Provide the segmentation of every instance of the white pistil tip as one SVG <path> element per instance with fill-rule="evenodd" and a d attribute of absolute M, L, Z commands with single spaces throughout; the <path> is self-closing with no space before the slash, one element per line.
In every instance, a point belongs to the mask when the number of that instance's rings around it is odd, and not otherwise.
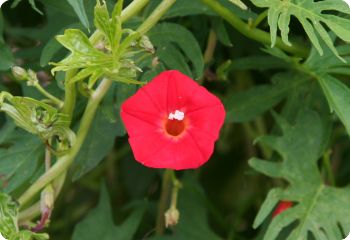
<path fill-rule="evenodd" d="M 2 4 L 6 2 L 8 0 L 0 0 L 0 6 L 1 8 Z M 1 240 L 1 237 L 0 239 Z"/>
<path fill-rule="evenodd" d="M 344 0 L 346 4 L 347 3 L 349 6 L 350 8 L 350 0 Z"/>
<path fill-rule="evenodd" d="M 180 121 L 184 119 L 184 112 L 177 110 L 173 113 L 170 113 L 168 117 L 169 120 L 173 120 L 175 119 Z"/>

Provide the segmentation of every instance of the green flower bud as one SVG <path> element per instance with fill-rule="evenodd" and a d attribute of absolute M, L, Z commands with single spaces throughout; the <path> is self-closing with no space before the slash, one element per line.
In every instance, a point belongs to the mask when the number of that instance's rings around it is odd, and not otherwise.
<path fill-rule="evenodd" d="M 41 211 L 42 213 L 51 212 L 52 208 L 53 210 L 54 202 L 54 190 L 51 184 L 49 185 L 47 185 L 41 193 L 40 204 Z"/>
<path fill-rule="evenodd" d="M 12 66 L 12 73 L 15 78 L 20 81 L 25 80 L 28 78 L 28 74 L 26 70 L 18 66 L 14 66 L 13 68 Z"/>
<path fill-rule="evenodd" d="M 35 86 L 39 82 L 36 75 L 36 72 L 32 71 L 34 70 L 29 69 L 28 72 L 28 77 L 27 81 L 28 79 L 27 85 L 30 86 Z"/>

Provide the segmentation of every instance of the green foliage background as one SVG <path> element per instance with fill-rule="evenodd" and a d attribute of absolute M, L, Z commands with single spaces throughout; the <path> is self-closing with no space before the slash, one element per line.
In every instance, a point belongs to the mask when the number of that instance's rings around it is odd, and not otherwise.
<path fill-rule="evenodd" d="M 94 17 L 95 0 L 10 0 L 0 8 L 0 90 L 9 92 L 14 96 L 25 96 L 40 100 L 44 97 L 26 82 L 17 81 L 11 73 L 11 67 L 17 65 L 37 71 L 39 83 L 48 91 L 60 99 L 64 98 L 64 72 L 85 69 L 69 80 L 79 84 L 77 102 L 71 122 L 61 114 L 63 134 L 70 134 L 69 125 L 76 131 L 86 105 L 88 92 L 85 88 L 94 86 L 103 75 L 116 80 L 99 106 L 87 136 L 67 175 L 67 179 L 56 201 L 50 223 L 45 232 L 54 240 L 122 239 L 185 240 L 244 240 L 248 239 L 265 240 L 328 240 L 342 239 L 350 230 L 350 164 L 348 160 L 350 153 L 350 91 L 349 87 L 350 63 L 350 8 L 343 0 L 241 0 L 177 0 L 156 25 L 146 34 L 155 48 L 155 52 L 142 59 L 137 65 L 130 63 L 125 55 L 115 51 L 118 40 L 137 39 L 132 33 L 119 34 L 121 27 L 136 30 L 162 1 L 153 0 L 137 15 L 124 22 L 108 22 L 109 16 L 102 5 L 99 9 L 100 13 Z M 119 114 L 121 103 L 135 92 L 140 83 L 148 81 L 165 69 L 176 69 L 190 76 L 223 100 L 227 116 L 213 155 L 209 162 L 199 169 L 176 172 L 183 186 L 179 192 L 178 207 L 180 214 L 179 224 L 160 235 L 155 234 L 157 211 L 162 189 L 162 170 L 146 168 L 134 161 Z M 44 173 L 44 141 L 46 135 L 29 125 L 14 124 L 10 116 L 0 113 L 0 231 L 13 239 L 47 239 L 47 234 L 33 234 L 16 221 L 21 217 L 15 200 Z M 88 38 L 95 30 L 96 25 L 108 37 L 107 52 L 98 51 Z M 272 219 L 272 213 L 278 202 L 287 200 L 293 202 L 294 206 Z M 22 103 L 10 97 L 7 102 L 19 110 Z M 114 9 L 115 0 L 105 0 L 109 9 Z M 117 66 L 123 74 L 117 78 L 114 70 Z M 125 1 L 125 7 L 132 1 Z"/>

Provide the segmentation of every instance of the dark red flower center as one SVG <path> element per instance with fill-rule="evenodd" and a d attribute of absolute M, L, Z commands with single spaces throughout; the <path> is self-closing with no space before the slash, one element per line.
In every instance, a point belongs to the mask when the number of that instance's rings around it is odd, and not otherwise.
<path fill-rule="evenodd" d="M 180 120 L 174 119 L 173 120 L 167 119 L 165 126 L 166 132 L 170 135 L 175 136 L 179 136 L 185 129 L 185 124 L 184 120 Z"/>

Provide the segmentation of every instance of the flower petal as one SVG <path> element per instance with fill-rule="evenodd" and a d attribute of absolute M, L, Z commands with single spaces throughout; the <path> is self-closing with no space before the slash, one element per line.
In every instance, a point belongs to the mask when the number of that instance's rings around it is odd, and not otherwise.
<path fill-rule="evenodd" d="M 160 128 L 161 120 L 161 112 L 154 103 L 145 92 L 141 91 L 137 91 L 135 95 L 131 97 L 124 102 L 121 107 L 121 116 L 127 130 L 129 136 L 136 136 L 138 135 L 156 131 Z"/>
<path fill-rule="evenodd" d="M 154 168 L 166 168 L 178 170 L 197 168 L 206 162 L 212 154 L 214 147 L 214 141 L 206 135 L 196 131 L 195 133 L 187 134 L 182 138 L 177 141 L 170 139 L 164 139 L 159 142 L 159 136 L 155 134 L 151 136 L 144 136 L 129 138 L 129 142 L 135 155 L 135 159 L 146 166 Z"/>
<path fill-rule="evenodd" d="M 138 112 L 137 114 L 133 114 L 134 112 L 130 113 L 122 110 L 121 114 L 124 124 L 129 136 L 132 137 L 141 136 L 154 133 L 159 131 L 160 127 L 158 123 L 160 119 L 155 119 L 155 117 L 151 115 Z"/>
<path fill-rule="evenodd" d="M 192 128 L 200 132 L 205 133 L 208 135 L 212 136 L 212 139 L 215 140 L 219 137 L 219 132 L 224 122 L 225 118 L 225 111 L 223 105 L 220 103 L 221 104 L 200 108 L 187 113 L 187 116 L 189 120 L 190 124 L 190 130 L 191 132 Z"/>

